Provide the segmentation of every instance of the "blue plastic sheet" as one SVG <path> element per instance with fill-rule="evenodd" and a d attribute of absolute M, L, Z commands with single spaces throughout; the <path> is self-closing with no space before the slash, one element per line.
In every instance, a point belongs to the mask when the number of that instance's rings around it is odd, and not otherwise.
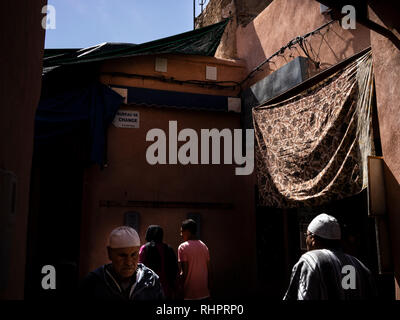
<path fill-rule="evenodd" d="M 40 100 L 35 119 L 35 143 L 40 145 L 56 143 L 71 134 L 75 134 L 79 132 L 86 135 L 81 139 L 88 139 L 90 147 L 90 160 L 101 165 L 104 163 L 105 156 L 106 136 L 107 128 L 113 120 L 116 113 L 123 101 L 123 97 L 105 85 L 100 83 L 96 83 L 83 88 L 75 89 L 53 97 Z"/>

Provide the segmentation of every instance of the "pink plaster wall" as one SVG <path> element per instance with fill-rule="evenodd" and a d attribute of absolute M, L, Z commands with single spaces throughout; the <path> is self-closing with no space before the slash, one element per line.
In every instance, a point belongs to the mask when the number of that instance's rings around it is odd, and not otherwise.
<path fill-rule="evenodd" d="M 146 150 L 153 142 L 146 142 L 146 134 L 150 129 L 161 128 L 168 134 L 168 120 L 178 120 L 178 131 L 184 128 L 193 128 L 200 134 L 200 129 L 240 128 L 240 114 L 150 107 L 129 105 L 122 108 L 140 112 L 140 129 L 123 129 L 110 126 L 108 132 L 108 167 L 102 171 L 95 165 L 86 170 L 84 181 L 80 272 L 82 276 L 97 267 L 108 262 L 105 246 L 108 234 L 115 227 L 124 223 L 124 212 L 135 211 L 140 213 L 140 237 L 144 242 L 145 232 L 149 224 L 159 224 L 164 228 L 165 240 L 176 250 L 181 241 L 179 233 L 181 222 L 186 218 L 186 214 L 192 212 L 201 213 L 201 238 L 209 246 L 215 282 L 213 296 L 223 298 L 244 297 L 255 293 L 256 287 L 255 211 L 254 204 L 254 176 L 235 176 L 236 165 L 149 165 L 146 159 Z M 168 72 L 166 76 L 172 76 L 177 79 L 195 79 L 204 80 L 204 68 L 211 63 L 218 66 L 219 80 L 240 80 L 244 67 L 236 63 L 213 58 L 168 56 Z M 226 203 L 234 205 L 232 209 L 214 209 L 121 207 L 99 207 L 100 200 L 125 201 L 168 201 Z M 117 77 L 101 76 L 104 83 L 186 92 L 203 93 L 219 95 L 236 95 L 236 91 L 213 89 Z M 114 62 L 105 64 L 102 70 L 108 70 L 138 73 L 154 74 L 154 57 L 138 57 L 138 60 Z M 246 268 L 246 275 L 241 271 Z"/>
<path fill-rule="evenodd" d="M 400 50 L 388 39 L 371 30 L 371 36 L 374 72 L 375 77 L 378 115 L 383 156 L 386 165 L 385 170 L 385 185 L 386 189 L 389 221 L 389 228 L 392 247 L 392 255 L 393 259 L 396 284 L 396 299 L 400 299 L 400 258 L 399 256 L 400 248 L 400 163 L 399 159 L 400 153 L 400 92 L 398 86 L 400 75 Z M 390 27 L 388 22 L 393 10 L 390 5 L 383 9 L 378 16 L 370 7 L 369 13 L 370 19 L 387 28 L 391 29 L 400 40 L 400 33 L 395 29 Z"/>
<path fill-rule="evenodd" d="M 266 8 L 251 22 L 245 27 L 239 27 L 236 34 L 238 58 L 245 62 L 249 72 L 294 38 L 305 34 L 314 30 L 329 21 L 330 18 L 320 13 L 320 4 L 313 0 L 275 0 Z M 309 50 L 313 59 L 321 63 L 319 70 L 314 70 L 311 65 L 310 71 L 312 75 L 337 63 L 364 49 L 370 45 L 370 35 L 368 29 L 358 24 L 355 30 L 345 30 L 336 22 L 330 26 L 330 30 L 326 33 L 327 29 L 321 30 L 322 35 L 318 34 L 308 38 L 310 46 Z M 271 73 L 298 56 L 306 56 L 297 45 L 292 50 L 288 50 L 280 57 L 275 57 L 271 62 L 263 67 L 264 71 L 257 74 L 247 85 L 251 85 Z"/>

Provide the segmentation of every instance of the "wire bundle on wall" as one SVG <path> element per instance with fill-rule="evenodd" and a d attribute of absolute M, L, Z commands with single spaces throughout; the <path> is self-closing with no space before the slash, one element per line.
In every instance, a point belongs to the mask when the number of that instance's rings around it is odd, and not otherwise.
<path fill-rule="evenodd" d="M 311 56 L 306 46 L 306 38 L 318 33 L 323 29 L 330 26 L 330 25 L 337 20 L 332 20 L 314 30 L 302 36 L 298 36 L 290 41 L 284 46 L 282 47 L 269 57 L 266 59 L 249 73 L 240 83 L 241 86 L 244 83 L 249 79 L 257 72 L 263 69 L 260 69 L 273 58 L 281 55 L 288 49 L 298 44 L 301 49 L 302 49 L 304 53 L 315 65 L 319 67 L 319 62 L 315 61 Z"/>
<path fill-rule="evenodd" d="M 225 89 L 233 90 L 240 87 L 258 71 L 262 71 L 262 67 L 269 62 L 273 63 L 272 59 L 278 56 L 282 56 L 287 49 L 291 50 L 294 46 L 298 45 L 309 60 L 314 64 L 316 68 L 319 68 L 320 62 L 315 60 L 310 53 L 310 50 L 314 55 L 316 55 L 311 46 L 307 41 L 309 37 L 319 33 L 322 29 L 327 28 L 329 29 L 330 25 L 337 20 L 331 20 L 318 28 L 302 36 L 297 36 L 282 47 L 256 67 L 240 82 L 230 81 L 215 81 L 193 80 L 180 80 L 172 77 L 168 78 L 163 76 L 146 75 L 138 74 L 131 74 L 120 72 L 103 72 L 101 74 L 119 77 L 137 78 L 151 80 L 156 80 L 164 82 L 179 84 L 187 84 L 210 88 Z M 310 48 L 308 50 L 307 43 Z"/>

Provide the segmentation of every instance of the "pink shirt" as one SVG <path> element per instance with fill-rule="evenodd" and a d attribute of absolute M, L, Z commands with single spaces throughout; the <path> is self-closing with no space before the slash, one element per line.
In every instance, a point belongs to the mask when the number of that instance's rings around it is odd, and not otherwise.
<path fill-rule="evenodd" d="M 184 299 L 189 300 L 206 298 L 210 296 L 208 288 L 208 273 L 207 262 L 210 260 L 209 251 L 206 245 L 201 240 L 189 240 L 182 243 L 178 248 L 178 262 L 188 262 L 188 273 L 184 285 Z"/>

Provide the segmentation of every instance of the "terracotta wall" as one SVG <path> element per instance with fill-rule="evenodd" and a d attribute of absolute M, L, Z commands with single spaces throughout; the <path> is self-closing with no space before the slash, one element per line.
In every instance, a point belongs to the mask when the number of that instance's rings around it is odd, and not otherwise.
<path fill-rule="evenodd" d="M 105 249 L 107 236 L 112 229 L 124 223 L 124 213 L 128 211 L 140 212 L 140 236 L 143 242 L 146 229 L 150 224 L 159 224 L 165 229 L 165 240 L 176 250 L 181 240 L 179 235 L 180 223 L 186 218 L 186 214 L 192 212 L 201 213 L 201 238 L 209 246 L 216 283 L 215 295 L 223 298 L 243 296 L 254 291 L 255 271 L 254 197 L 252 176 L 235 176 L 235 165 L 149 165 L 145 157 L 147 147 L 153 142 L 146 142 L 146 133 L 153 128 L 162 128 L 168 135 L 168 120 L 178 120 L 178 130 L 191 127 L 200 133 L 200 128 L 240 128 L 239 115 L 223 113 L 129 106 L 123 109 L 140 111 L 140 129 L 125 129 L 110 127 L 108 135 L 108 152 L 109 166 L 102 171 L 95 165 L 86 171 L 84 182 L 83 210 L 84 220 L 82 227 L 81 270 L 82 276 L 101 264 L 108 263 Z M 100 200 L 121 201 L 164 201 L 222 203 L 231 204 L 233 209 L 218 209 L 119 207 L 99 207 Z M 245 266 L 249 273 L 245 276 L 241 271 Z"/>
<path fill-rule="evenodd" d="M 30 174 L 32 157 L 34 116 L 40 94 L 41 84 L 42 61 L 45 31 L 41 24 L 43 16 L 40 10 L 48 1 L 42 0 L 40 1 L 6 1 L 1 4 L 2 16 L 0 23 L 2 49 L 0 53 L 1 58 L 0 91 L 0 169 L 13 172 L 17 177 L 15 220 L 12 221 L 12 234 L 8 240 L 11 244 L 7 282 L 7 287 L 0 292 L 0 299 L 22 299 L 24 295 L 25 263 Z"/>
<path fill-rule="evenodd" d="M 240 116 L 235 113 L 213 112 L 138 106 L 130 105 L 122 108 L 140 112 L 140 129 L 123 129 L 110 126 L 108 132 L 108 167 L 102 170 L 95 165 L 86 170 L 84 181 L 80 272 L 81 276 L 108 261 L 105 247 L 108 234 L 115 227 L 124 223 L 124 214 L 130 210 L 140 213 L 140 236 L 143 242 L 146 229 L 150 224 L 160 224 L 165 230 L 165 240 L 176 250 L 181 241 L 179 233 L 181 223 L 188 213 L 201 213 L 201 239 L 209 246 L 215 282 L 214 296 L 224 298 L 244 297 L 255 292 L 256 283 L 254 191 L 253 176 L 235 176 L 236 165 L 149 165 L 146 159 L 146 150 L 153 142 L 146 142 L 146 134 L 150 129 L 161 128 L 168 134 L 168 120 L 178 120 L 178 130 L 189 128 L 195 129 L 200 136 L 200 129 L 209 129 L 240 128 Z M 153 82 L 104 76 L 102 79 L 104 83 L 169 90 L 226 95 L 229 91 Z M 210 206 L 203 208 L 174 207 L 170 208 L 142 207 L 103 207 L 98 204 L 102 200 L 116 201 L 122 203 L 126 201 L 148 201 L 156 204 L 163 201 L 198 203 L 223 203 L 233 206 L 229 209 L 220 209 Z M 201 78 L 205 64 L 204 59 L 218 63 L 217 59 L 187 57 L 180 59 L 171 57 L 167 76 Z M 154 57 L 144 57 L 135 61 L 118 63 L 105 65 L 103 70 L 120 70 L 137 73 L 146 72 L 152 73 L 154 68 Z M 221 65 L 221 79 L 238 79 L 242 68 L 234 64 L 229 67 Z M 195 63 L 190 71 L 188 63 Z M 241 271 L 246 268 L 246 275 Z"/>
<path fill-rule="evenodd" d="M 246 27 L 239 27 L 236 32 L 237 44 L 237 56 L 246 63 L 248 73 L 267 58 L 284 46 L 295 37 L 303 35 L 316 29 L 330 20 L 330 17 L 320 13 L 320 4 L 313 0 L 275 0 L 267 7 L 252 21 Z M 345 30 L 336 22 L 328 29 L 321 30 L 321 33 L 308 38 L 310 56 L 316 61 L 320 62 L 320 68 L 316 69 L 314 65 L 310 64 L 310 75 L 315 74 L 345 59 L 370 45 L 370 34 L 368 29 L 358 24 L 355 30 Z M 297 46 L 287 51 L 281 56 L 276 57 L 269 63 L 263 66 L 263 71 L 256 74 L 247 85 L 251 85 L 279 68 L 297 56 L 305 56 L 301 49 Z"/>
<path fill-rule="evenodd" d="M 400 300 L 400 257 L 399 255 L 400 249 L 400 163 L 399 159 L 400 153 L 400 92 L 398 88 L 398 84 L 400 80 L 400 48 L 397 48 L 390 40 L 371 30 L 371 39 L 374 71 L 376 84 L 377 105 L 383 156 L 385 163 L 385 183 L 387 199 L 390 237 L 391 239 L 396 285 L 396 298 Z M 390 30 L 400 39 L 400 25 L 396 16 L 393 20 L 393 12 L 398 12 L 398 4 L 387 4 L 381 7 L 377 1 L 373 1 L 369 11 L 370 19 Z"/>

